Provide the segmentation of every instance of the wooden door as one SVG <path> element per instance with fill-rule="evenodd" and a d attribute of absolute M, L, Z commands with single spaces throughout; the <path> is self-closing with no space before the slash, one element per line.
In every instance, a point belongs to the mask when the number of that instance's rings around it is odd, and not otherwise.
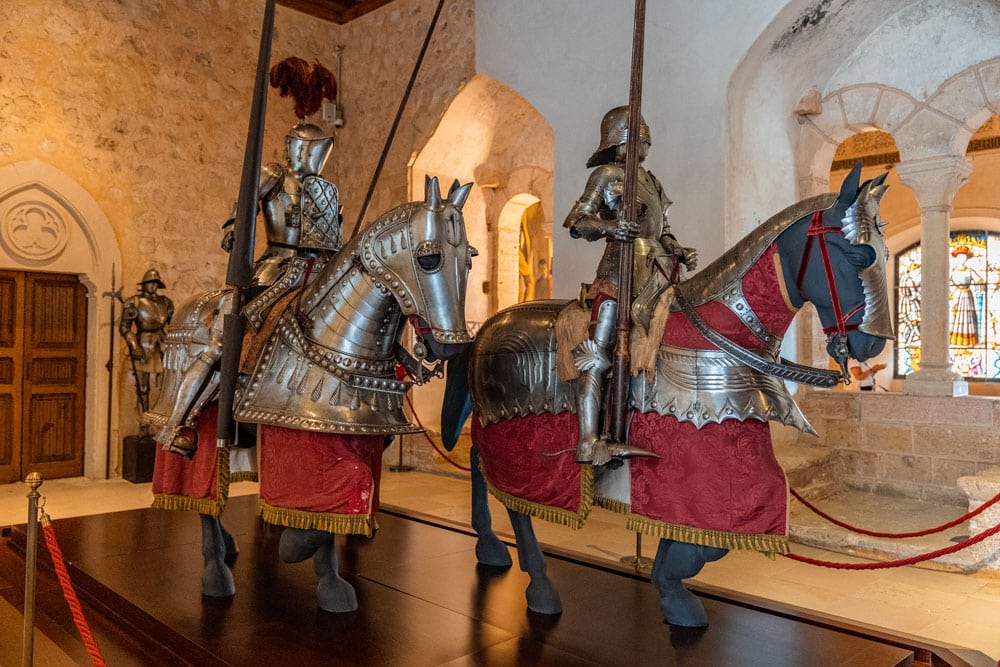
<path fill-rule="evenodd" d="M 12 481 L 23 478 L 30 472 L 39 472 L 46 479 L 83 475 L 86 351 L 86 290 L 75 275 L 0 271 L 0 480 Z"/>

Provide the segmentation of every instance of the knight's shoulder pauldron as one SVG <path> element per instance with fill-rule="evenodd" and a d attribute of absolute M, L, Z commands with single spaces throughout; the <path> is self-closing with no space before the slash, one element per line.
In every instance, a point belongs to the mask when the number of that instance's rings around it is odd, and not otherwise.
<path fill-rule="evenodd" d="M 267 201 L 274 198 L 275 194 L 280 190 L 284 180 L 286 168 L 278 163 L 270 163 L 261 167 L 261 172 L 259 184 L 259 196 L 261 200 Z"/>

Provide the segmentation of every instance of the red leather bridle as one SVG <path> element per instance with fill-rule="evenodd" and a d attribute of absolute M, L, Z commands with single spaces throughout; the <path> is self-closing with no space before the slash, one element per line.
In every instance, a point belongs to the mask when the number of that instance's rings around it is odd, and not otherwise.
<path fill-rule="evenodd" d="M 842 310 L 825 235 L 832 233 L 843 233 L 839 227 L 825 227 L 823 219 L 823 210 L 813 212 L 811 223 L 807 231 L 807 238 L 803 253 L 796 284 L 801 293 L 802 284 L 808 264 L 813 242 L 817 240 L 819 246 L 836 321 L 833 325 L 824 327 L 823 332 L 829 336 L 836 334 L 842 337 L 846 337 L 847 332 L 858 329 L 859 324 L 847 324 L 848 320 L 864 308 L 865 304 L 864 299 L 844 315 Z"/>

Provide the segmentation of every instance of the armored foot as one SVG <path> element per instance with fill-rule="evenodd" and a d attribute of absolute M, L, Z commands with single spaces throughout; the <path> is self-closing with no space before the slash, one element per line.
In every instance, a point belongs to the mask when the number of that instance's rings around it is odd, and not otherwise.
<path fill-rule="evenodd" d="M 602 440 L 594 442 L 579 442 L 576 448 L 575 461 L 579 464 L 591 464 L 597 466 L 601 466 L 610 464 L 614 467 L 619 466 L 624 459 L 642 457 L 650 457 L 659 458 L 659 455 L 651 451 L 625 444 L 613 443 Z"/>
<path fill-rule="evenodd" d="M 658 548 L 652 571 L 652 581 L 659 591 L 661 608 L 665 621 L 672 625 L 692 628 L 707 627 L 708 617 L 701 600 L 683 585 L 682 580 L 696 575 L 706 563 L 717 560 L 726 554 L 728 550 L 662 539 Z"/>
<path fill-rule="evenodd" d="M 203 595 L 211 597 L 232 597 L 235 593 L 235 585 L 231 570 L 225 562 L 226 552 L 226 546 L 221 525 L 216 517 L 205 515 L 200 515 L 202 531 L 202 552 L 204 563 L 201 583 Z"/>
<path fill-rule="evenodd" d="M 339 613 L 356 611 L 359 607 L 355 588 L 339 575 L 333 535 L 329 534 L 330 539 L 317 550 L 314 560 L 314 569 L 318 578 L 317 589 L 317 596 L 318 606 L 325 611 Z"/>

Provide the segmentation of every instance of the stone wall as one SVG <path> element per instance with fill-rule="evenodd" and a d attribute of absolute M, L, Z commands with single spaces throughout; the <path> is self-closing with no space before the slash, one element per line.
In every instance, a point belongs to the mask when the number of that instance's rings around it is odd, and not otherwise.
<path fill-rule="evenodd" d="M 811 391 L 799 399 L 801 407 L 821 437 L 799 434 L 798 443 L 836 449 L 839 453 L 839 481 L 853 488 L 935 502 L 965 505 L 969 497 L 958 485 L 958 478 L 979 475 L 1000 462 L 1000 404 L 990 398 L 970 397 L 941 398 L 885 393 L 864 394 L 845 391 Z"/>
<path fill-rule="evenodd" d="M 124 264 L 116 267 L 127 296 L 148 266 L 158 267 L 168 288 L 164 293 L 178 304 L 223 282 L 227 257 L 219 248 L 220 228 L 237 196 L 258 50 L 263 1 L 232 0 L 123 2 L 116 0 L 4 0 L 0 5 L 0 168 L 39 159 L 76 183 L 93 198 L 110 223 Z M 361 204 L 436 5 L 435 0 L 398 0 L 342 27 L 278 6 L 271 62 L 295 55 L 336 70 L 336 45 L 344 45 L 342 93 L 346 123 L 337 133 L 337 147 L 324 175 L 339 184 L 349 230 Z M 441 17 L 375 193 L 373 215 L 405 200 L 406 166 L 410 155 L 422 146 L 460 88 L 474 73 L 474 1 L 450 1 Z M 263 162 L 282 161 L 284 133 L 295 123 L 291 102 L 270 91 Z M 120 387 L 121 421 L 112 425 L 112 441 L 136 426 L 130 386 Z M 95 395 L 86 408 L 104 420 L 107 399 Z M 108 352 L 93 340 L 88 353 L 104 358 Z M 103 437 L 88 436 L 87 450 L 103 447 Z M 14 266 L 1 268 L 47 270 L 45 266 Z M 130 381 L 123 372 L 118 382 Z"/>

